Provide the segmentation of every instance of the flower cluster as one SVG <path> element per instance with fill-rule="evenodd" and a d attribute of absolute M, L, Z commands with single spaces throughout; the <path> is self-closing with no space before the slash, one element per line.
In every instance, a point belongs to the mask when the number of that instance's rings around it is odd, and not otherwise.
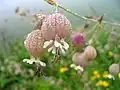
<path fill-rule="evenodd" d="M 48 52 L 52 52 L 55 55 L 61 54 L 65 55 L 66 51 L 68 50 L 69 46 L 65 41 L 65 38 L 68 36 L 70 27 L 71 27 L 70 21 L 63 15 L 57 12 L 57 14 L 55 11 L 55 13 L 47 15 L 45 15 L 37 14 L 37 22 L 35 24 L 33 29 L 35 29 L 30 33 L 29 33 L 24 42 L 25 47 L 29 53 L 31 58 L 32 59 L 24 59 L 23 62 L 27 62 L 29 64 L 38 63 L 38 60 L 41 66 L 46 66 L 46 64 L 40 60 L 39 61 L 39 56 L 46 51 L 47 48 Z M 49 0 L 50 2 L 53 0 Z"/>
<path fill-rule="evenodd" d="M 107 81 L 103 80 L 99 80 L 96 85 L 99 86 L 108 87 L 109 85 L 109 83 Z"/>
<path fill-rule="evenodd" d="M 108 71 L 104 71 L 104 72 L 100 74 L 98 71 L 93 71 L 91 78 L 92 81 L 96 81 L 96 86 L 104 87 L 108 88 L 106 87 L 109 87 L 109 83 L 108 80 L 110 79 L 111 80 L 115 80 L 115 78 L 111 73 L 110 75 Z"/>

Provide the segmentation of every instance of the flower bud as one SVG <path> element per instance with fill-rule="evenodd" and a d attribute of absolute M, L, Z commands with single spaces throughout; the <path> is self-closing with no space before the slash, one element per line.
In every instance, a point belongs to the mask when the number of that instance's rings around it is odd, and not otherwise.
<path fill-rule="evenodd" d="M 73 32 L 72 35 L 72 42 L 73 46 L 77 47 L 78 48 L 83 48 L 85 44 L 85 42 L 83 34 L 78 32 Z"/>
<path fill-rule="evenodd" d="M 88 59 L 85 53 L 83 53 L 77 52 L 73 54 L 72 60 L 74 64 L 79 65 L 82 67 L 86 66 L 88 64 L 87 60 L 88 62 Z"/>
<path fill-rule="evenodd" d="M 85 49 L 85 53 L 87 54 L 88 58 L 88 60 L 92 60 L 96 58 L 97 54 L 97 53 L 95 48 L 91 46 L 87 46 Z"/>
<path fill-rule="evenodd" d="M 119 64 L 113 63 L 115 64 L 110 65 L 109 70 L 110 73 L 112 74 L 116 74 L 120 72 L 120 68 Z"/>

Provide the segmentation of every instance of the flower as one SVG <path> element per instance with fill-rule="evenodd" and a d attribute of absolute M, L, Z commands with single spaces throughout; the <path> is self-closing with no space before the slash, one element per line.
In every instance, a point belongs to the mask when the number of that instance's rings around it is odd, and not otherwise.
<path fill-rule="evenodd" d="M 45 49 L 43 48 L 44 40 L 42 36 L 41 30 L 36 30 L 32 31 L 31 33 L 29 33 L 24 42 L 24 45 L 26 49 L 29 53 L 30 55 L 37 58 L 38 57 L 43 53 Z"/>
<path fill-rule="evenodd" d="M 30 58 L 32 59 L 24 59 L 23 62 L 25 62 L 29 64 L 38 63 L 42 66 L 45 67 L 47 65 L 45 63 L 37 59 L 36 61 L 34 58 Z"/>
<path fill-rule="evenodd" d="M 84 71 L 83 67 L 79 66 L 77 66 L 76 65 L 75 70 L 79 70 L 83 72 Z"/>
<path fill-rule="evenodd" d="M 81 52 L 83 53 L 79 52 L 75 52 L 72 57 L 72 60 L 74 64 L 84 67 L 88 65 L 88 58 L 86 54 L 87 53 Z"/>
<path fill-rule="evenodd" d="M 120 78 L 120 73 L 118 73 L 118 77 Z"/>
<path fill-rule="evenodd" d="M 86 50 L 84 51 L 87 55 L 88 56 L 88 60 L 92 60 L 96 58 L 97 54 L 97 53 L 96 49 L 92 46 L 88 46 L 84 49 Z"/>
<path fill-rule="evenodd" d="M 113 52 L 111 50 L 110 52 L 109 50 L 108 55 L 112 57 L 113 56 Z"/>
<path fill-rule="evenodd" d="M 59 72 L 62 73 L 66 72 L 67 70 L 68 72 L 68 68 L 64 67 L 63 67 L 61 68 L 60 68 Z"/>
<path fill-rule="evenodd" d="M 112 74 L 118 74 L 119 72 L 119 64 L 115 63 L 113 63 L 113 64 L 109 66 L 109 72 Z"/>
<path fill-rule="evenodd" d="M 108 73 L 108 71 L 105 71 L 102 76 L 104 77 L 102 78 L 107 78 L 115 80 L 114 76 Z"/>
<path fill-rule="evenodd" d="M 102 82 L 104 87 L 108 87 L 109 85 L 107 81 L 104 81 Z"/>
<path fill-rule="evenodd" d="M 97 83 L 97 86 L 102 86 L 103 85 L 103 81 L 101 80 L 100 79 Z"/>
<path fill-rule="evenodd" d="M 44 36 L 43 36 L 45 40 L 49 41 L 50 40 L 54 40 L 57 34 L 60 38 L 60 39 L 65 38 L 69 35 L 69 31 L 71 27 L 70 21 L 63 15 L 59 13 L 54 13 L 49 15 L 44 19 L 44 20 L 41 27 L 42 32 Z"/>
<path fill-rule="evenodd" d="M 107 71 L 105 71 L 102 76 L 104 77 L 102 78 L 108 78 L 108 74 L 109 75 Z"/>
<path fill-rule="evenodd" d="M 80 48 L 82 48 L 85 44 L 85 42 L 83 34 L 79 32 L 73 32 L 72 35 L 72 42 L 73 46 Z"/>
<path fill-rule="evenodd" d="M 94 80 L 100 77 L 100 73 L 99 75 L 98 71 L 93 71 L 93 76 L 91 76 L 91 80 Z"/>
<path fill-rule="evenodd" d="M 115 79 L 115 77 L 113 75 L 109 74 L 108 77 L 110 79 L 116 80 Z"/>
<path fill-rule="evenodd" d="M 109 85 L 109 83 L 107 81 L 103 80 L 99 80 L 96 85 L 99 86 L 108 87 Z"/>
<path fill-rule="evenodd" d="M 100 77 L 100 73 L 99 75 L 98 71 L 94 71 L 93 73 L 94 77 L 95 75 L 97 79 L 98 78 Z"/>
<path fill-rule="evenodd" d="M 49 46 L 50 45 L 52 46 L 48 48 L 48 52 L 51 52 L 51 50 L 53 54 L 58 54 L 59 51 L 61 54 L 65 55 L 66 51 L 68 50 L 69 46 L 64 40 L 65 39 L 61 39 L 60 42 L 56 41 L 57 40 L 53 41 L 54 40 L 47 41 L 44 43 L 43 48 L 45 48 Z"/>
<path fill-rule="evenodd" d="M 27 50 L 29 53 L 31 57 L 31 59 L 24 59 L 23 62 L 27 62 L 29 64 L 38 63 L 42 66 L 46 66 L 46 64 L 38 59 L 39 56 L 44 52 L 45 48 L 43 48 L 44 40 L 42 36 L 41 30 L 35 30 L 31 32 L 31 34 L 30 32 L 26 38 L 25 42 L 24 40 L 24 45 Z"/>
<path fill-rule="evenodd" d="M 75 69 L 77 71 L 81 70 L 79 71 L 83 72 L 84 70 L 84 68 L 79 65 L 77 67 L 75 64 L 71 64 L 70 67 Z"/>

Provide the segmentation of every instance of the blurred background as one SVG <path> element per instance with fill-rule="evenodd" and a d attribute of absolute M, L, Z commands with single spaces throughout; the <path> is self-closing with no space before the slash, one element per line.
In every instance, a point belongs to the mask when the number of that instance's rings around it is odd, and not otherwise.
<path fill-rule="evenodd" d="M 6 39 L 9 39 L 18 37 L 22 37 L 32 30 L 32 26 L 31 24 L 32 20 L 31 18 L 32 14 L 41 13 L 50 13 L 54 10 L 53 7 L 42 0 L 1 0 L 0 5 L 0 32 L 2 32 L 4 31 L 7 37 L 11 37 Z M 120 12 L 120 1 L 118 0 L 96 0 L 98 1 L 92 0 L 57 0 L 58 2 L 67 8 L 72 10 L 73 11 L 85 16 L 89 15 L 93 15 L 97 16 L 105 14 L 105 18 L 112 21 L 116 21 L 119 22 L 120 18 L 119 16 Z M 73 26 L 79 26 L 83 21 L 69 14 L 62 10 L 60 11 L 65 14 L 71 21 L 73 24 Z M 17 7 L 21 7 L 19 8 L 24 10 L 29 8 L 30 14 L 27 15 L 27 17 L 21 17 L 16 15 L 15 13 L 15 9 Z"/>

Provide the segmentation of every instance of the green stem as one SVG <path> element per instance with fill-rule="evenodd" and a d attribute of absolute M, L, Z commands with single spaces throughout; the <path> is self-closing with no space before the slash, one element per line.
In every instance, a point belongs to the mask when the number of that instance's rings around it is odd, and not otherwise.
<path fill-rule="evenodd" d="M 96 19 L 89 19 L 84 16 L 82 16 L 77 13 L 72 12 L 71 10 L 66 8 L 63 6 L 59 4 L 58 3 L 58 7 L 73 15 L 79 18 L 80 19 L 86 20 L 94 22 L 98 22 L 98 20 Z M 120 26 L 120 24 L 119 23 L 115 23 L 114 21 L 114 23 L 106 21 L 103 20 L 102 23 L 116 26 Z M 46 1 L 48 3 L 49 0 L 43 0 Z M 56 5 L 52 4 L 50 4 L 54 6 Z"/>

